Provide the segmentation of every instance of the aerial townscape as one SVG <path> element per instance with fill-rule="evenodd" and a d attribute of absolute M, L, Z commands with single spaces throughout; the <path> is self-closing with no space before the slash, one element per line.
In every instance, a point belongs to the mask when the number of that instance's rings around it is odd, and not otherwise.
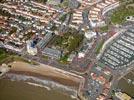
<path fill-rule="evenodd" d="M 0 0 L 0 100 L 134 100 L 134 0 Z"/>

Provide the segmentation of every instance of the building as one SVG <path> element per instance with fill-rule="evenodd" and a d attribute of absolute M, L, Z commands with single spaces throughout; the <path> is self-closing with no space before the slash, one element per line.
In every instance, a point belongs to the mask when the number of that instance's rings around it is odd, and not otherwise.
<path fill-rule="evenodd" d="M 119 5 L 119 1 L 117 0 L 91 0 L 97 2 L 95 3 L 96 5 L 91 7 L 90 11 L 89 12 L 89 16 L 88 16 L 92 27 L 97 27 L 101 26 L 101 27 L 105 25 L 105 19 L 104 21 L 105 17 L 105 14 L 109 11 L 118 7 Z"/>
<path fill-rule="evenodd" d="M 131 100 L 131 97 L 129 96 L 125 93 L 120 92 L 116 92 L 115 95 L 115 96 L 121 100 Z"/>
<path fill-rule="evenodd" d="M 81 3 L 76 0 L 70 0 L 69 3 L 69 7 L 73 9 L 78 9 L 80 5 L 80 4 Z M 71 2 L 70 3 L 70 1 L 71 1 Z"/>
<path fill-rule="evenodd" d="M 98 100 L 106 100 L 106 97 L 103 95 L 99 95 L 99 97 L 95 99 Z"/>
<path fill-rule="evenodd" d="M 83 46 L 78 54 L 78 58 L 84 58 L 89 48 L 89 44 L 88 46 L 87 44 Z"/>
<path fill-rule="evenodd" d="M 48 4 L 57 5 L 63 2 L 63 0 L 48 0 L 47 3 Z"/>
<path fill-rule="evenodd" d="M 134 16 L 127 16 L 126 19 L 128 21 L 134 21 Z"/>
<path fill-rule="evenodd" d="M 52 58 L 59 59 L 60 58 L 62 54 L 60 50 L 59 52 L 59 50 L 46 47 L 42 52 L 42 54 Z"/>
<path fill-rule="evenodd" d="M 32 40 L 28 40 L 30 41 L 27 41 L 27 52 L 32 55 L 36 55 L 37 53 L 37 49 L 34 44 Z"/>
<path fill-rule="evenodd" d="M 72 62 L 73 60 L 76 55 L 74 54 L 70 54 L 70 55 L 67 60 L 67 61 Z"/>
<path fill-rule="evenodd" d="M 85 35 L 85 37 L 89 40 L 93 38 L 96 38 L 96 34 L 97 36 L 96 32 L 86 32 Z"/>
<path fill-rule="evenodd" d="M 44 49 L 50 40 L 53 38 L 54 34 L 55 33 L 49 32 L 45 35 L 45 36 L 37 45 L 38 48 L 40 49 Z"/>

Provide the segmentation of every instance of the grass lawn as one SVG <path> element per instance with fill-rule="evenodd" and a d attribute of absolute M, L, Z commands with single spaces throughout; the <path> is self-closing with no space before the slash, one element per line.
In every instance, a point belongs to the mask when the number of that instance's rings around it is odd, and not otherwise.
<path fill-rule="evenodd" d="M 121 24 L 125 22 L 127 20 L 125 20 L 127 16 L 134 16 L 134 7 L 131 7 L 131 9 L 128 7 L 127 9 L 127 5 L 124 5 L 120 7 L 115 11 L 114 11 L 111 17 L 111 20 L 113 24 Z"/>
<path fill-rule="evenodd" d="M 6 63 L 7 64 L 14 61 L 21 61 L 34 65 L 39 65 L 37 63 L 33 61 L 29 61 L 19 56 L 12 53 L 6 52 L 5 49 L 0 49 L 0 66 L 2 63 Z"/>
<path fill-rule="evenodd" d="M 64 64 L 68 64 L 70 62 L 67 61 L 68 57 L 66 54 L 65 56 L 61 57 L 59 61 L 60 63 Z"/>
<path fill-rule="evenodd" d="M 0 62 L 7 58 L 8 56 L 4 50 L 0 49 Z"/>
<path fill-rule="evenodd" d="M 100 30 L 102 32 L 107 32 L 108 30 L 108 25 L 101 27 Z"/>
<path fill-rule="evenodd" d="M 69 0 L 63 0 L 63 2 L 57 6 L 60 6 L 58 7 L 64 8 L 68 7 L 69 3 Z"/>
<path fill-rule="evenodd" d="M 99 44 L 97 46 L 95 51 L 97 55 L 98 54 L 99 54 L 102 47 L 104 43 L 104 40 L 101 40 Z"/>
<path fill-rule="evenodd" d="M 49 58 L 49 57 L 45 55 L 44 57 L 43 55 L 43 59 L 48 60 Z"/>
<path fill-rule="evenodd" d="M 66 14 L 63 14 L 59 19 L 60 21 L 64 22 L 67 16 L 67 12 Z"/>
<path fill-rule="evenodd" d="M 14 54 L 6 52 L 6 50 L 4 49 L 0 49 L 0 64 L 4 63 L 8 63 L 13 61 L 13 58 Z"/>

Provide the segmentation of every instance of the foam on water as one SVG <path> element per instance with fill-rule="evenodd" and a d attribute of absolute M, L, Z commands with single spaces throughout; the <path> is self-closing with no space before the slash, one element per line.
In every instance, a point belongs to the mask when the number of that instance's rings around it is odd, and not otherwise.
<path fill-rule="evenodd" d="M 4 76 L 12 80 L 13 81 L 23 81 L 30 85 L 32 85 L 45 88 L 48 90 L 51 90 L 51 88 L 54 89 L 62 91 L 69 93 L 69 96 L 70 94 L 72 98 L 76 98 L 77 96 L 77 91 L 72 87 L 66 86 L 53 81 L 48 80 L 44 80 L 36 77 L 24 75 L 20 75 L 12 73 L 9 73 Z"/>
<path fill-rule="evenodd" d="M 40 87 L 46 88 L 47 90 L 51 90 L 51 88 L 46 86 L 34 83 L 30 82 L 26 82 L 27 84 L 35 86 Z"/>

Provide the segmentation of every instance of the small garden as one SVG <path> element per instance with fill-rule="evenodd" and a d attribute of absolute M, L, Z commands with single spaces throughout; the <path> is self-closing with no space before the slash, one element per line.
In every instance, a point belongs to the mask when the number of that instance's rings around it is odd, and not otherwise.
<path fill-rule="evenodd" d="M 101 40 L 99 44 L 96 46 L 96 51 L 95 49 L 96 54 L 99 54 L 102 48 L 105 41 L 103 40 Z"/>
<path fill-rule="evenodd" d="M 104 33 L 102 32 L 107 32 L 109 28 L 107 24 L 106 26 L 100 27 L 100 32 L 101 32 Z"/>

